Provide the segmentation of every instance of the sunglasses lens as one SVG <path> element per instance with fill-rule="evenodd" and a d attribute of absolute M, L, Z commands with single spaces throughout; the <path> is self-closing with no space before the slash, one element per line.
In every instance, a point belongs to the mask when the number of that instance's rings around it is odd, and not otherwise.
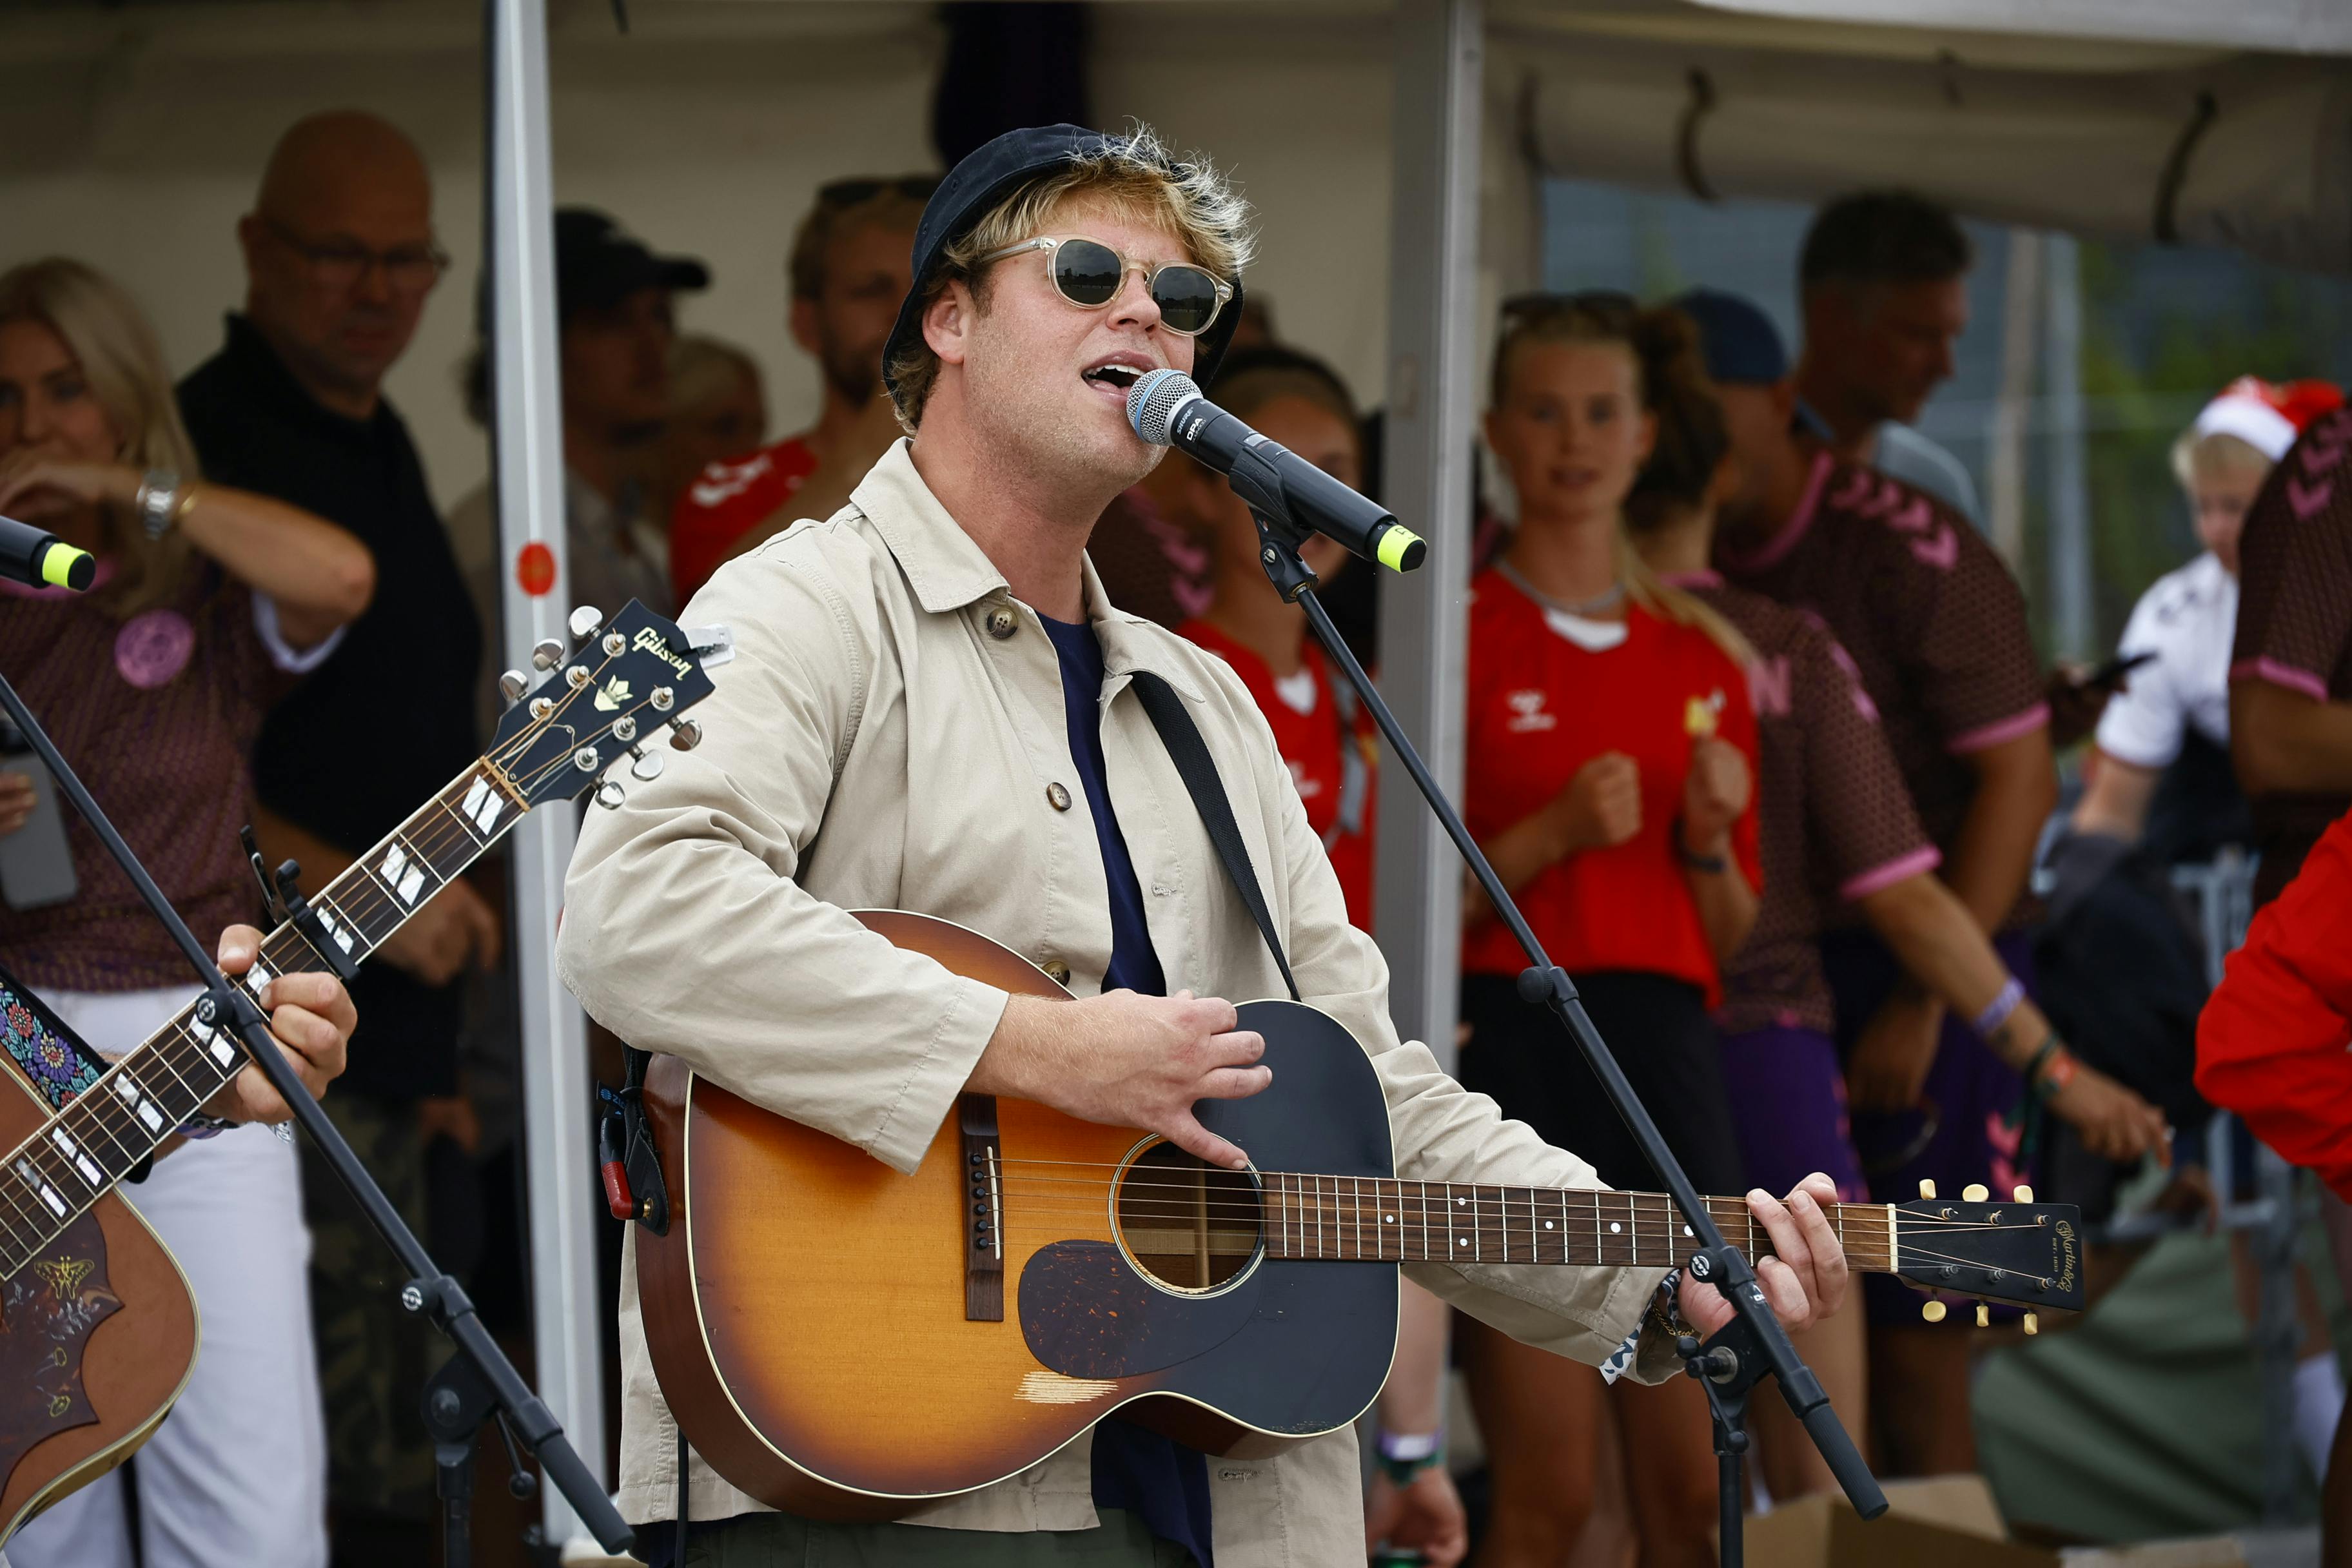
<path fill-rule="evenodd" d="M 1074 303 L 1091 308 L 1107 304 L 1117 295 L 1124 278 L 1124 266 L 1118 255 L 1105 246 L 1090 240 L 1072 239 L 1062 242 L 1054 251 L 1054 277 L 1059 291 Z"/>
<path fill-rule="evenodd" d="M 1215 318 L 1219 306 L 1216 280 L 1203 269 L 1181 264 L 1161 268 L 1153 281 L 1152 295 L 1166 327 L 1183 335 L 1194 335 L 1205 330 Z"/>

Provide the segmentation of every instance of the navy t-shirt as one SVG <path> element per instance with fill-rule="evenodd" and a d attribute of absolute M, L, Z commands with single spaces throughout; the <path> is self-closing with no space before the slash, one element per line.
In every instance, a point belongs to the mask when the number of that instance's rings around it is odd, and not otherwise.
<path fill-rule="evenodd" d="M 1072 624 L 1040 616 L 1058 655 L 1071 752 L 1093 816 L 1106 872 L 1113 945 L 1103 990 L 1128 989 L 1143 994 L 1165 995 L 1166 980 L 1148 931 L 1142 889 L 1110 801 L 1100 733 L 1099 703 L 1105 668 L 1100 645 L 1091 623 Z M 1204 1456 L 1171 1439 L 1113 1416 L 1097 1426 L 1092 1450 L 1092 1495 L 1097 1508 L 1118 1509 L 1136 1515 L 1153 1536 L 1185 1547 L 1203 1568 L 1213 1568 L 1207 1468 Z"/>

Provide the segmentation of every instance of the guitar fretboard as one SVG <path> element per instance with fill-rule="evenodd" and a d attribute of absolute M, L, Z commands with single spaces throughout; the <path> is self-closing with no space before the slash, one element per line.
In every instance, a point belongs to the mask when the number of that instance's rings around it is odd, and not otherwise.
<path fill-rule="evenodd" d="M 9 1278 L 47 1251 L 69 1224 L 128 1174 L 226 1083 L 242 1064 L 242 1051 L 230 1028 L 205 1024 L 193 1002 L 7 1154 L 0 1180 L 0 1279 Z M 355 963 L 373 953 L 417 909 L 475 860 L 525 809 L 521 792 L 487 759 L 479 761 L 310 900 L 329 939 Z M 269 932 L 243 983 L 257 996 L 276 975 L 330 969 L 327 961 L 289 921 Z"/>
<path fill-rule="evenodd" d="M 1423 1261 L 1670 1268 L 1685 1262 L 1696 1240 L 1670 1199 L 1661 1194 L 1585 1189 L 1531 1188 L 1277 1173 L 1264 1176 L 1265 1240 L 1269 1256 L 1297 1259 Z M 1894 1272 L 1895 1217 L 1892 1205 L 1832 1204 L 1825 1210 L 1854 1270 Z M 1773 1252 L 1770 1237 L 1740 1197 L 1709 1196 L 1707 1212 L 1730 1243 L 1752 1259 Z"/>

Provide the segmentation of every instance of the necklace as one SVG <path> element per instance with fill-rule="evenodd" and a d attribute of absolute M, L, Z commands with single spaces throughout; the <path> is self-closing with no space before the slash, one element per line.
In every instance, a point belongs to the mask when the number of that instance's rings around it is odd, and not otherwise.
<path fill-rule="evenodd" d="M 1539 605 L 1572 616 L 1589 616 L 1612 608 L 1624 598 L 1625 589 L 1622 580 L 1614 582 L 1601 594 L 1580 602 L 1567 602 L 1550 596 L 1535 588 L 1522 574 L 1506 561 L 1498 559 L 1495 562 L 1495 568 L 1518 589 Z"/>

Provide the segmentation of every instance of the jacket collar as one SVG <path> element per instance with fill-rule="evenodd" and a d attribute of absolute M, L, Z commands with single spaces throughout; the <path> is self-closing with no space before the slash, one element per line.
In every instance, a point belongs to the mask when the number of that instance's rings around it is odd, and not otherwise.
<path fill-rule="evenodd" d="M 879 533 L 927 614 L 950 613 L 1009 588 L 1005 579 L 930 490 L 911 460 L 911 441 L 903 437 L 892 446 L 854 490 L 850 500 Z M 1142 618 L 1113 607 L 1090 558 L 1082 558 L 1084 604 L 1102 646 L 1107 680 L 1144 670 L 1160 675 L 1189 700 L 1203 701 L 1202 689 L 1175 651 L 1180 640 Z"/>

